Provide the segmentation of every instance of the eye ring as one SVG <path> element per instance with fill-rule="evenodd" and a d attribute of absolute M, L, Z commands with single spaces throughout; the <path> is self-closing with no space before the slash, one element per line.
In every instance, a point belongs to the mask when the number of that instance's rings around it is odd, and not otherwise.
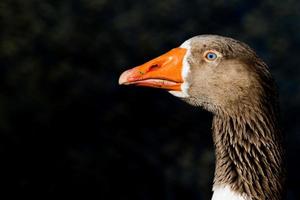
<path fill-rule="evenodd" d="M 217 59 L 218 55 L 216 53 L 212 52 L 208 52 L 205 54 L 205 58 L 209 61 L 213 61 Z"/>

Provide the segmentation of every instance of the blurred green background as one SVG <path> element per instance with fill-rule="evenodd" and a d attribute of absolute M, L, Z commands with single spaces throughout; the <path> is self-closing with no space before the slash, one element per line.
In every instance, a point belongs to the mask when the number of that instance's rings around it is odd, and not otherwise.
<path fill-rule="evenodd" d="M 299 159 L 300 141 L 299 125 L 300 103 L 300 0 L 268 0 L 264 1 L 252 0 L 241 1 L 235 0 L 167 0 L 163 1 L 139 0 L 0 0 L 0 119 L 1 180 L 5 186 L 1 189 L 11 195 L 18 194 L 43 197 L 61 194 L 72 196 L 82 195 L 95 197 L 99 199 L 134 199 L 149 200 L 210 199 L 214 165 L 214 153 L 210 130 L 212 115 L 206 112 L 187 105 L 163 91 L 146 88 L 122 87 L 118 86 L 118 78 L 122 71 L 142 63 L 179 45 L 190 37 L 201 34 L 218 34 L 235 38 L 249 44 L 268 65 L 277 82 L 279 88 L 282 114 L 282 123 L 286 141 L 288 170 L 287 191 L 288 200 L 300 199 L 300 163 Z"/>

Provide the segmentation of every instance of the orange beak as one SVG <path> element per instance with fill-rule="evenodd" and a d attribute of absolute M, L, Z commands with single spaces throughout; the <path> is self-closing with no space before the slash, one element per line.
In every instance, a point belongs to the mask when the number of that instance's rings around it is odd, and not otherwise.
<path fill-rule="evenodd" d="M 119 79 L 119 84 L 122 85 L 131 85 L 131 84 L 139 86 L 143 86 L 159 88 L 170 90 L 181 91 L 181 85 L 183 82 L 182 75 L 182 67 L 183 59 L 185 55 L 187 50 L 184 48 L 176 48 L 154 59 L 149 61 L 144 64 L 131 69 L 126 71 L 122 73 Z"/>

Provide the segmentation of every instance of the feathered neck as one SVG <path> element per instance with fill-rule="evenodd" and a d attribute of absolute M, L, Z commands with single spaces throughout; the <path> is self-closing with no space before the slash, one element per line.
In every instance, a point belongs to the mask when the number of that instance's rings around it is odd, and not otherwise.
<path fill-rule="evenodd" d="M 280 200 L 282 195 L 284 177 L 283 160 L 283 155 L 280 132 L 278 125 L 278 118 L 273 107 L 261 106 L 251 106 L 240 109 L 235 109 L 239 112 L 229 114 L 224 112 L 221 112 L 215 115 L 213 121 L 213 139 L 215 144 L 216 156 L 216 164 L 214 184 L 214 188 L 221 187 L 229 187 L 230 189 L 243 197 L 242 199 L 257 200 Z"/>

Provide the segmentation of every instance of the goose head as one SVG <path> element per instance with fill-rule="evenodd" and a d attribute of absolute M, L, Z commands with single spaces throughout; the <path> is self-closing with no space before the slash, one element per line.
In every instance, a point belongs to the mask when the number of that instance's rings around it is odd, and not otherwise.
<path fill-rule="evenodd" d="M 193 105 L 201 106 L 209 111 L 216 113 L 221 111 L 228 112 L 235 110 L 232 106 L 238 106 L 242 107 L 251 103 L 258 103 L 258 98 L 262 95 L 264 87 L 263 84 L 268 81 L 272 84 L 269 73 L 266 66 L 246 44 L 230 38 L 213 35 L 202 35 L 191 38 L 178 47 L 144 64 L 124 72 L 120 77 L 119 84 L 153 87 L 164 89 L 168 91 L 172 94 Z"/>
<path fill-rule="evenodd" d="M 225 199 L 248 200 L 263 200 L 270 199 L 279 200 L 281 197 L 284 175 L 282 167 L 282 152 L 279 129 L 277 125 L 277 96 L 275 84 L 267 66 L 248 45 L 231 38 L 214 35 L 200 35 L 187 40 L 183 44 L 160 56 L 122 73 L 119 79 L 119 84 L 152 87 L 164 89 L 173 95 L 193 105 L 206 109 L 214 114 L 213 127 L 213 137 L 216 153 L 216 164 L 213 200 Z"/>

